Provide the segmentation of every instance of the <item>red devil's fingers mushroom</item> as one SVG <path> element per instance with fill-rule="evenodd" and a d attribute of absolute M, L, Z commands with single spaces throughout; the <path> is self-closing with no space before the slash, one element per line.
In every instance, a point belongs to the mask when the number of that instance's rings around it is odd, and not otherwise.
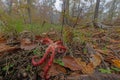
<path fill-rule="evenodd" d="M 64 47 L 62 42 L 60 41 L 53 42 L 52 40 L 48 38 L 44 38 L 44 39 L 40 41 L 44 44 L 47 44 L 48 46 L 43 57 L 41 58 L 42 59 L 37 62 L 33 59 L 37 58 L 37 56 L 35 56 L 32 58 L 32 62 L 33 66 L 37 66 L 40 65 L 45 62 L 45 58 L 46 59 L 48 54 L 52 53 L 50 57 L 50 59 L 46 66 L 45 65 L 44 74 L 44 78 L 47 80 L 48 79 L 48 75 L 47 74 L 52 64 L 56 53 L 64 53 L 66 50 L 66 48 Z"/>

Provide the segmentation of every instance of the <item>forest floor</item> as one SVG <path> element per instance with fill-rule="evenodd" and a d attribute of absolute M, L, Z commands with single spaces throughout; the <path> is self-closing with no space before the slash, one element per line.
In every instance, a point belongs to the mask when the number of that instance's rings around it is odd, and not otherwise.
<path fill-rule="evenodd" d="M 73 29 L 65 27 L 63 37 L 64 46 L 68 49 L 67 50 L 64 54 L 56 54 L 55 58 L 51 67 L 48 73 L 50 77 L 49 79 L 52 80 L 120 80 L 120 32 L 120 28 L 110 28 L 105 30 L 101 29 L 87 28 L 89 27 L 83 28 L 77 28 L 73 30 Z M 54 41 L 59 40 L 60 38 L 60 33 L 54 30 L 53 31 L 42 33 L 41 35 L 37 35 L 37 36 L 28 31 L 26 31 L 22 32 L 19 36 L 17 35 L 12 34 L 8 36 L 6 36 L 2 34 L 0 34 L 0 80 L 44 80 L 43 75 L 43 70 L 45 65 L 49 59 L 49 55 L 48 58 L 43 64 L 36 67 L 33 66 L 32 61 L 32 57 L 36 55 L 40 58 L 42 58 L 43 54 L 44 54 L 46 49 L 48 46 L 41 43 L 41 39 L 48 37 Z"/>

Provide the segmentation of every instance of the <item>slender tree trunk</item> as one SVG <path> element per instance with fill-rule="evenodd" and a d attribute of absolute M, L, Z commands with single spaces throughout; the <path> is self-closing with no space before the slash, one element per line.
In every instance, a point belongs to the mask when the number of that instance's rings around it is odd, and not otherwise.
<path fill-rule="evenodd" d="M 8 10 L 7 10 L 9 15 L 11 15 L 12 9 L 12 4 L 13 4 L 12 0 L 7 0 Z"/>
<path fill-rule="evenodd" d="M 23 23 L 26 24 L 27 23 L 26 20 L 24 13 L 22 9 L 20 9 L 21 11 L 20 10 L 20 15 L 21 15 L 23 19 Z M 23 5 L 22 4 L 21 0 L 18 1 L 19 6 Z"/>
<path fill-rule="evenodd" d="M 75 5 L 75 1 L 74 1 L 72 9 L 72 10 L 71 14 L 72 12 L 71 16 L 74 17 L 74 13 Z"/>
<path fill-rule="evenodd" d="M 31 9 L 30 8 L 31 4 L 31 0 L 27 0 L 28 8 L 27 7 L 28 14 L 28 19 L 29 17 L 28 21 L 30 25 L 32 21 L 31 18 Z"/>
<path fill-rule="evenodd" d="M 73 28 L 75 28 L 79 20 L 80 15 L 82 12 L 82 8 L 80 8 L 80 0 L 79 2 L 78 9 L 78 13 L 76 21 L 73 26 Z"/>
<path fill-rule="evenodd" d="M 100 27 L 97 25 L 98 19 L 99 10 L 100 0 L 96 0 L 96 5 L 94 13 L 94 17 L 93 24 L 95 28 L 96 28 Z"/>
<path fill-rule="evenodd" d="M 69 24 L 69 0 L 65 0 L 66 2 L 65 9 L 66 7 L 66 24 Z"/>
<path fill-rule="evenodd" d="M 62 27 L 65 23 L 65 0 L 63 0 L 62 9 Z"/>
<path fill-rule="evenodd" d="M 63 30 L 65 22 L 65 0 L 63 0 L 62 9 L 62 16 L 61 14 L 62 18 L 62 22 L 61 33 L 61 40 L 63 40 Z"/>
<path fill-rule="evenodd" d="M 64 16 L 64 24 L 68 24 L 69 22 L 68 18 L 69 16 L 69 0 L 63 0 L 63 8 L 64 12 L 63 10 L 64 14 L 63 12 Z"/>
<path fill-rule="evenodd" d="M 112 6 L 111 7 L 109 13 L 110 22 L 112 23 L 112 22 L 114 15 L 116 5 L 115 4 L 117 0 L 113 0 Z"/>

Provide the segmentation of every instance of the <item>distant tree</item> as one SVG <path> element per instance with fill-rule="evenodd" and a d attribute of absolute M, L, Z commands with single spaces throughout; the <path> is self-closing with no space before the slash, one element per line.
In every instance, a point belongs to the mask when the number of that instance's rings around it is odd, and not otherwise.
<path fill-rule="evenodd" d="M 109 12 L 109 16 L 108 16 L 111 23 L 112 23 L 112 22 L 116 8 L 117 8 L 117 2 L 116 4 L 117 0 L 112 0 L 112 5 L 110 7 Z"/>
<path fill-rule="evenodd" d="M 62 11 L 64 16 L 63 17 L 63 24 L 68 24 L 69 20 L 68 21 L 69 13 L 69 0 L 63 0 Z"/>
<path fill-rule="evenodd" d="M 94 17 L 93 24 L 95 28 L 98 28 L 99 27 L 97 23 L 98 22 L 98 18 L 99 10 L 100 0 L 96 0 L 96 5 L 94 13 Z"/>
<path fill-rule="evenodd" d="M 28 5 L 27 9 L 28 13 L 28 19 L 29 17 L 28 21 L 31 25 L 32 20 L 31 19 L 31 7 L 30 9 L 31 5 L 31 0 L 27 0 L 27 5 Z"/>
<path fill-rule="evenodd" d="M 11 15 L 13 2 L 12 0 L 6 0 L 7 7 L 7 11 L 9 15 Z"/>

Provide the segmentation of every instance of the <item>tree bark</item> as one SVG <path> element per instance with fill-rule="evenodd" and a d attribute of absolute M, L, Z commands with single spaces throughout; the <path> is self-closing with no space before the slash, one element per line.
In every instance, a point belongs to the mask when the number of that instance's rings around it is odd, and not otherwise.
<path fill-rule="evenodd" d="M 28 22 L 30 25 L 32 21 L 31 18 L 31 9 L 30 8 L 31 4 L 31 0 L 27 0 L 28 9 L 27 7 L 28 15 L 28 19 L 29 17 Z"/>
<path fill-rule="evenodd" d="M 69 0 L 63 0 L 63 13 L 64 17 L 62 18 L 64 19 L 63 22 L 64 20 L 63 24 L 68 24 L 69 22 L 68 18 L 69 14 Z"/>
<path fill-rule="evenodd" d="M 115 10 L 116 6 L 116 1 L 118 0 L 113 0 L 113 2 L 109 11 L 109 16 L 111 24 L 112 22 L 113 18 L 116 8 Z"/>
<path fill-rule="evenodd" d="M 78 11 L 77 18 L 75 23 L 73 24 L 73 28 L 75 28 L 79 20 L 80 15 L 82 12 L 82 8 L 80 8 L 80 2 L 79 0 Z"/>
<path fill-rule="evenodd" d="M 8 10 L 7 10 L 9 15 L 11 15 L 12 10 L 12 6 L 13 2 L 12 0 L 7 0 Z"/>
<path fill-rule="evenodd" d="M 97 0 L 96 3 L 96 5 L 94 13 L 94 17 L 93 24 L 95 28 L 98 28 L 97 21 L 98 23 L 98 18 L 99 10 L 100 0 Z"/>

